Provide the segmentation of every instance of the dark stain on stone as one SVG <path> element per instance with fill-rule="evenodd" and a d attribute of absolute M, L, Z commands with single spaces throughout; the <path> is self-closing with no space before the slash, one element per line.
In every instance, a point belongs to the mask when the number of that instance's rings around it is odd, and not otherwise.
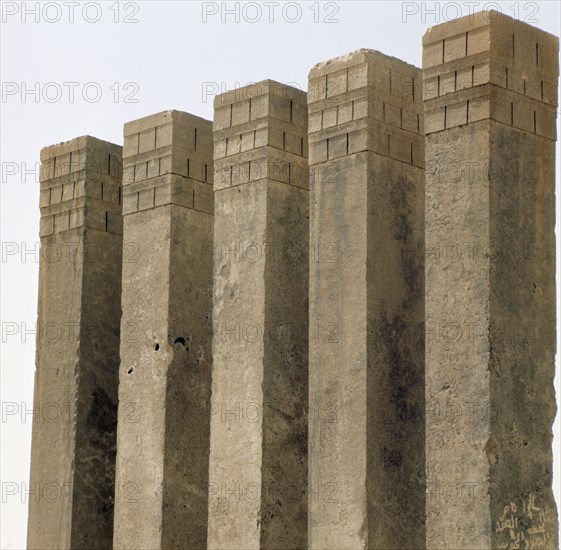
<path fill-rule="evenodd" d="M 403 457 L 401 451 L 395 449 L 390 451 L 388 448 L 384 447 L 382 452 L 383 464 L 385 469 L 399 469 L 403 461 Z"/>
<path fill-rule="evenodd" d="M 92 394 L 91 404 L 86 421 L 87 428 L 95 430 L 100 434 L 115 433 L 117 428 L 117 405 L 102 387 L 98 386 Z"/>

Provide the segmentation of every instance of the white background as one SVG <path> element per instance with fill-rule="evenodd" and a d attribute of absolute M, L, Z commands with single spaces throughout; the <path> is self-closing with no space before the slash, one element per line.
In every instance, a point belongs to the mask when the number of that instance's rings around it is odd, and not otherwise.
<path fill-rule="evenodd" d="M 57 2 L 2 2 L 1 47 L 0 67 L 3 90 L 1 117 L 2 341 L 1 399 L 2 403 L 2 489 L 1 548 L 24 548 L 26 539 L 27 504 L 25 490 L 29 482 L 31 415 L 20 412 L 32 409 L 38 269 L 39 182 L 39 152 L 42 147 L 87 134 L 115 143 L 122 143 L 122 129 L 125 122 L 167 109 L 184 110 L 211 120 L 213 96 L 203 93 L 223 91 L 268 78 L 306 89 L 308 72 L 315 63 L 362 48 L 376 49 L 421 67 L 421 36 L 431 25 L 491 7 L 560 36 L 560 4 L 556 2 L 298 2 L 228 3 L 227 8 L 236 13 L 225 13 L 221 2 L 97 2 L 79 3 Z M 559 150 L 557 154 L 557 211 L 559 217 Z M 555 446 L 559 448 L 560 420 L 555 421 Z M 555 476 L 556 499 L 560 503 L 560 473 Z M 559 472 L 560 454 L 556 448 L 555 471 Z M 71 82 L 78 83 L 71 98 Z M 210 14 L 203 22 L 203 10 Z M 557 395 L 561 394 L 557 375 Z"/>

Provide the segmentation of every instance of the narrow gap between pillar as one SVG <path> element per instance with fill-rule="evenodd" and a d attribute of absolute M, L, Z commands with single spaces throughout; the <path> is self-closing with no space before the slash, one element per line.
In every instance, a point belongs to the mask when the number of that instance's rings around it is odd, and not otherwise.
<path fill-rule="evenodd" d="M 536 66 L 539 66 L 539 46 L 537 42 L 535 47 L 536 57 Z"/>

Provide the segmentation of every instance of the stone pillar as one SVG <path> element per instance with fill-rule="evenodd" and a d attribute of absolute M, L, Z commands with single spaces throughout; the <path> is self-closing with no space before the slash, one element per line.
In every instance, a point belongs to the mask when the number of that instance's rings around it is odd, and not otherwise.
<path fill-rule="evenodd" d="M 217 97 L 215 101 L 214 137 L 216 210 L 214 255 L 213 368 L 208 547 L 214 549 L 307 548 L 307 454 L 308 206 L 307 121 L 306 94 L 288 86 L 267 80 Z"/>
<path fill-rule="evenodd" d="M 419 548 L 424 547 L 424 340 L 422 328 L 424 312 L 424 262 L 422 245 L 424 233 L 424 156 L 420 69 L 372 50 L 361 50 L 317 65 L 310 71 L 308 100 L 311 179 L 310 246 L 310 404 L 310 460 L 309 523 L 310 549 Z"/>
<path fill-rule="evenodd" d="M 427 547 L 436 549 L 461 548 L 558 548 L 558 523 L 552 489 L 552 424 L 556 410 L 554 397 L 555 315 L 554 162 L 558 67 L 558 38 L 491 10 L 433 27 L 423 36 L 423 64 L 427 170 L 426 217 L 427 264 L 426 273 L 427 523 Z"/>
<path fill-rule="evenodd" d="M 207 255 L 206 248 L 212 245 L 213 217 L 212 158 L 212 122 L 186 113 L 168 110 L 127 123 L 124 128 L 124 182 L 123 191 L 124 239 L 121 354 L 117 467 L 117 494 L 114 544 L 115 548 L 202 548 L 206 547 L 211 361 L 211 324 L 212 249 Z"/>
<path fill-rule="evenodd" d="M 45 148 L 41 152 L 40 207 L 41 212 L 40 235 L 41 240 L 34 408 L 27 545 L 31 549 L 110 548 L 113 532 L 113 508 L 115 473 L 122 239 L 121 194 L 121 147 L 87 136 Z"/>

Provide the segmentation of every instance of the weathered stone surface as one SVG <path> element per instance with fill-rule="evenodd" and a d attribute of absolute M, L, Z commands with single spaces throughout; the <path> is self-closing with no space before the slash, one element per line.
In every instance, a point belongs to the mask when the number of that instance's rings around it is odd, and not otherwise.
<path fill-rule="evenodd" d="M 28 548 L 40 550 L 103 547 L 108 548 L 112 545 L 115 471 L 122 245 L 121 190 L 121 147 L 86 136 L 43 149 L 41 153 L 41 248 L 34 409 L 28 527 Z"/>
<path fill-rule="evenodd" d="M 203 167 L 212 165 L 212 123 L 184 112 L 167 111 L 125 124 L 124 171 L 130 175 L 132 167 L 156 165 L 158 169 L 151 175 L 149 167 L 140 178 L 127 179 L 124 188 L 125 211 L 124 220 L 125 256 L 123 267 L 122 323 L 117 470 L 117 494 L 114 544 L 116 548 L 206 548 L 211 362 L 211 319 L 212 253 L 208 254 L 213 232 L 212 171 Z"/>
<path fill-rule="evenodd" d="M 433 27 L 424 36 L 426 143 L 426 263 L 427 548 L 558 548 L 558 522 L 552 491 L 551 427 L 556 410 L 553 389 L 555 342 L 554 142 L 558 68 L 558 38 L 493 11 Z M 450 73 L 459 75 L 467 66 L 470 77 L 460 93 L 437 86 Z M 465 47 L 449 57 L 450 47 L 462 34 Z M 441 115 L 438 125 L 428 121 L 437 110 Z M 481 99 L 487 107 L 473 107 Z M 477 72 L 482 63 L 487 71 Z M 458 106 L 462 116 L 453 113 Z"/>
<path fill-rule="evenodd" d="M 393 549 L 558 548 L 558 516 L 552 492 L 552 425 L 556 410 L 553 386 L 555 347 L 555 152 L 559 65 L 559 38 L 490 10 L 436 26 L 423 36 L 423 71 L 373 50 L 360 50 L 312 67 L 308 93 L 268 80 L 215 97 L 214 123 L 186 113 L 166 110 L 125 124 L 123 148 L 86 136 L 41 150 L 40 219 L 41 254 L 28 538 L 28 548 L 209 549 L 213 550 L 300 549 L 322 550 Z"/>
<path fill-rule="evenodd" d="M 307 548 L 307 464 L 308 200 L 306 93 L 269 80 L 216 97 L 215 103 L 215 218 L 213 320 L 214 325 L 208 549 Z"/>
<path fill-rule="evenodd" d="M 310 429 L 309 549 L 403 548 L 424 548 L 424 346 L 422 326 L 424 311 L 423 235 L 424 225 L 424 165 L 420 69 L 372 50 L 362 50 L 315 66 L 309 74 L 309 92 L 311 188 L 310 237 Z"/>

